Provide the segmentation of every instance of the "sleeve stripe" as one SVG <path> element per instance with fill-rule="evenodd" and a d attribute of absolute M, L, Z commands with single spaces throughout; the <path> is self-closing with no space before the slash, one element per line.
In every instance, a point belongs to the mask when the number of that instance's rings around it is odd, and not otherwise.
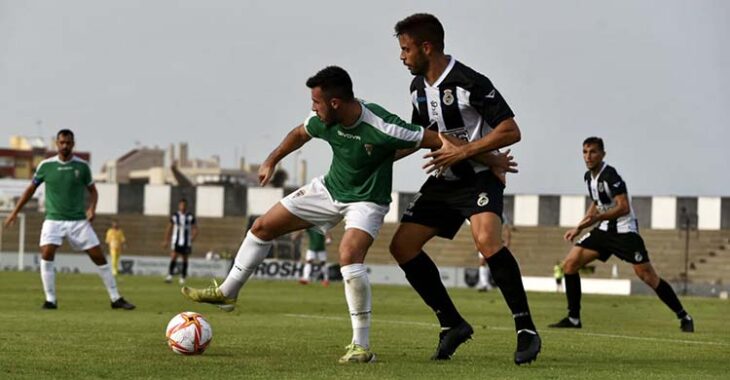
<path fill-rule="evenodd" d="M 388 123 L 368 110 L 366 116 L 366 122 L 385 134 L 394 138 L 406 141 L 411 141 L 420 143 L 423 138 L 424 131 L 422 127 L 418 127 L 418 130 L 413 130 L 394 124 Z M 364 111 L 367 108 L 363 107 Z"/>
<path fill-rule="evenodd" d="M 303 124 L 305 131 L 310 137 L 314 137 L 310 131 L 308 129 L 308 124 L 312 117 L 316 117 L 316 113 L 312 111 L 309 115 L 304 121 Z"/>

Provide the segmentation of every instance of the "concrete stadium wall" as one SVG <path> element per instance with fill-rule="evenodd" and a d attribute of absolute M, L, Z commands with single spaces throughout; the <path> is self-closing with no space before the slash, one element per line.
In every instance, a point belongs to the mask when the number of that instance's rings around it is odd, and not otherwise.
<path fill-rule="evenodd" d="M 184 188 L 165 185 L 118 185 L 101 183 L 96 185 L 99 193 L 98 214 L 124 214 L 135 213 L 147 215 L 167 215 L 176 209 L 178 200 L 184 197 L 188 200 L 189 208 L 202 217 L 261 215 L 293 189 L 269 188 L 248 188 L 241 186 L 204 186 Z M 689 217 L 692 227 L 702 230 L 730 229 L 730 197 L 634 196 L 631 202 L 641 228 L 662 229 L 672 229 L 681 228 L 685 215 Z M 506 194 L 504 200 L 504 216 L 516 226 L 551 226 L 572 227 L 580 221 L 591 201 L 586 195 L 562 195 Z M 384 221 L 391 223 L 397 222 L 408 207 L 416 194 L 412 192 L 393 192 L 391 208 Z"/>

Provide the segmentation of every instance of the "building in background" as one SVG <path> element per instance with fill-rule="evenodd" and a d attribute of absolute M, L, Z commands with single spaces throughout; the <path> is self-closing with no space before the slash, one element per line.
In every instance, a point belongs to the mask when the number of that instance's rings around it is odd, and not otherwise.
<path fill-rule="evenodd" d="M 207 184 L 258 186 L 258 165 L 249 165 L 242 158 L 237 168 L 222 168 L 220 157 L 216 155 L 209 158 L 191 158 L 189 154 L 189 145 L 184 142 L 177 145 L 177 153 L 175 147 L 172 143 L 166 151 L 159 148 L 135 148 L 117 159 L 106 162 L 99 173 L 95 175 L 95 180 L 99 182 L 126 184 L 151 184 L 155 185 L 168 184 L 182 186 L 193 186 Z M 281 169 L 277 178 L 286 180 L 289 176 Z"/>
<path fill-rule="evenodd" d="M 57 154 L 54 143 L 55 139 L 51 138 L 46 145 L 43 138 L 35 136 L 17 136 L 10 136 L 10 143 L 8 148 L 0 148 L 0 178 L 21 179 L 30 179 L 32 178 L 39 163 L 46 158 L 53 156 Z M 89 152 L 78 151 L 74 151 L 74 155 L 90 162 L 91 156 Z"/>

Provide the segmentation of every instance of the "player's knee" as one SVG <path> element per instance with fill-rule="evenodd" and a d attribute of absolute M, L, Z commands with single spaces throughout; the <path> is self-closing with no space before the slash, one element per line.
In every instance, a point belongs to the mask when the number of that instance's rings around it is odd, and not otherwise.
<path fill-rule="evenodd" d="M 573 257 L 569 257 L 567 258 L 566 258 L 563 264 L 563 270 L 565 274 L 573 274 L 577 273 L 580 268 L 580 265 L 579 260 Z"/>
<path fill-rule="evenodd" d="M 492 234 L 488 233 L 481 233 L 475 237 L 475 243 L 478 249 L 485 257 L 489 257 L 498 252 L 503 246 L 501 236 L 496 236 Z"/>
<path fill-rule="evenodd" d="M 407 242 L 403 239 L 399 239 L 395 238 L 391 242 L 389 246 L 389 250 L 392 256 L 396 258 L 404 256 L 411 256 L 415 252 L 420 251 L 420 248 L 414 247 L 412 243 Z"/>
<path fill-rule="evenodd" d="M 255 220 L 250 230 L 251 233 L 260 239 L 266 241 L 272 240 L 275 238 L 268 227 L 266 222 L 265 222 L 264 218 L 260 217 Z"/>
<path fill-rule="evenodd" d="M 658 275 L 652 270 L 639 267 L 635 267 L 635 274 L 644 282 L 650 286 L 654 287 L 658 284 L 659 280 Z"/>
<path fill-rule="evenodd" d="M 341 246 L 339 254 L 340 258 L 340 265 L 347 265 L 364 262 L 365 250 L 352 246 Z"/>

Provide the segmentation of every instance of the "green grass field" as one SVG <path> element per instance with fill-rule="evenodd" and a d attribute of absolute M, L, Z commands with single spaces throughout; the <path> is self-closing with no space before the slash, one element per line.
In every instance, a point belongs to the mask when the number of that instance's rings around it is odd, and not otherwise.
<path fill-rule="evenodd" d="M 485 294 L 463 289 L 451 291 L 456 304 L 475 328 L 474 339 L 462 347 L 450 362 L 433 362 L 428 359 L 436 345 L 438 329 L 433 315 L 409 287 L 376 286 L 372 289 L 374 309 L 371 342 L 379 362 L 361 365 L 341 365 L 336 362 L 351 338 L 350 324 L 341 283 L 325 288 L 316 285 L 302 286 L 293 282 L 252 281 L 243 289 L 236 312 L 224 313 L 210 306 L 190 303 L 181 296 L 177 285 L 164 284 L 158 277 L 120 277 L 121 293 L 139 307 L 134 311 L 111 310 L 99 277 L 91 275 L 58 274 L 57 279 L 59 310 L 40 310 L 43 297 L 38 273 L 0 272 L 0 306 L 4 326 L 0 331 L 0 378 L 121 378 L 126 379 L 149 378 L 245 378 L 308 379 L 363 378 L 453 379 L 486 378 L 593 378 L 628 379 L 677 378 L 730 378 L 730 302 L 713 299 L 691 298 L 682 300 L 696 319 L 696 334 L 680 333 L 676 319 L 657 298 L 584 295 L 583 330 L 553 331 L 544 326 L 564 316 L 565 302 L 563 294 L 529 293 L 531 307 L 543 339 L 543 350 L 537 362 L 517 368 L 512 361 L 515 339 L 511 317 L 498 291 Z M 190 358 L 172 353 L 165 344 L 164 330 L 169 319 L 182 310 L 202 312 L 213 326 L 214 338 L 206 354 Z M 190 285 L 205 286 L 206 282 L 194 278 Z"/>

